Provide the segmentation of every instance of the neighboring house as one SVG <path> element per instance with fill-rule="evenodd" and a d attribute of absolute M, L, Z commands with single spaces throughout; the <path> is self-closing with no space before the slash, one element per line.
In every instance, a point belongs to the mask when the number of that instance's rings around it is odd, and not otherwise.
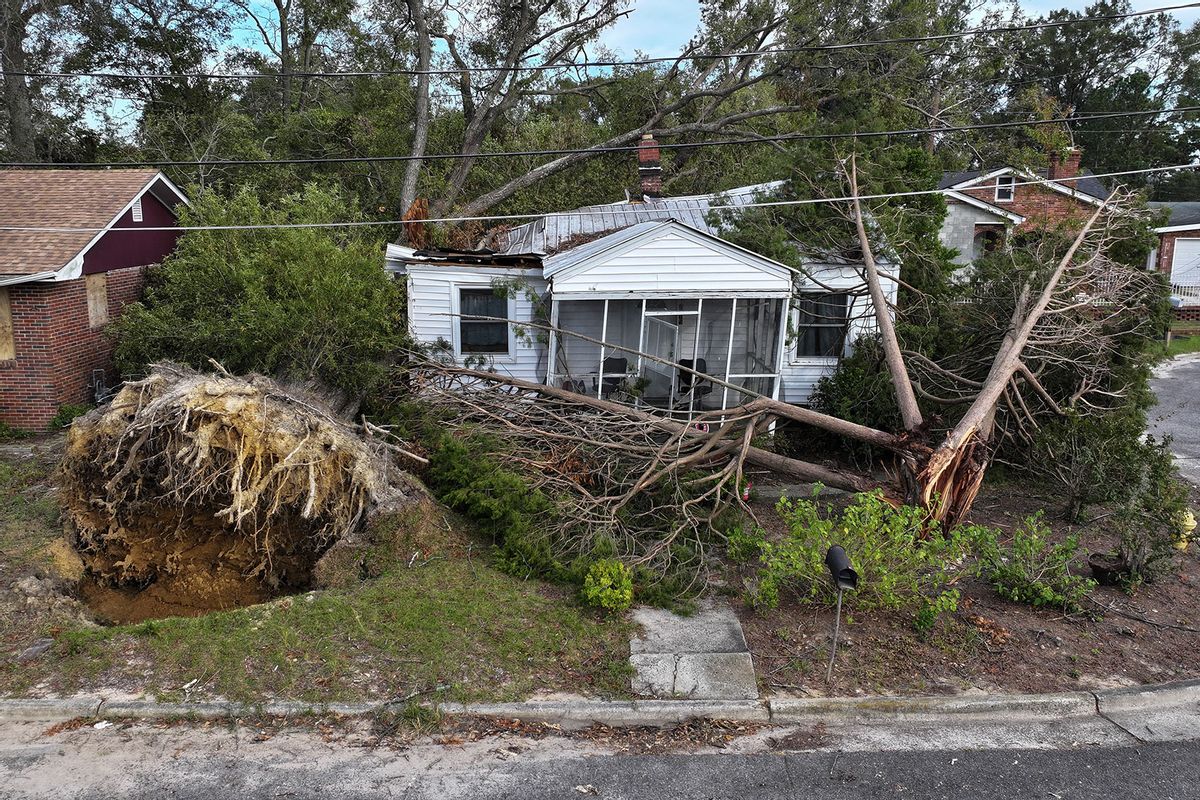
<path fill-rule="evenodd" d="M 1155 229 L 1160 242 L 1148 259 L 1148 268 L 1157 270 L 1167 276 L 1171 286 L 1172 301 L 1177 318 L 1190 321 L 1200 321 L 1200 202 L 1150 202 L 1149 207 L 1156 209 L 1165 210 L 1167 214 L 1166 224 Z"/>
<path fill-rule="evenodd" d="M 501 234 L 493 251 L 417 251 L 389 244 L 387 268 L 407 281 L 409 325 L 418 342 L 444 344 L 458 361 L 479 360 L 507 375 L 605 397 L 621 393 L 644 405 L 679 413 L 725 408 L 744 402 L 750 396 L 693 376 L 663 362 L 674 362 L 754 392 L 796 403 L 806 403 L 818 379 L 829 373 L 873 322 L 858 263 L 836 257 L 814 261 L 797 270 L 724 240 L 709 216 L 712 206 L 744 206 L 770 187 L 746 187 L 721 194 L 672 198 L 656 197 L 661 182 L 656 142 L 644 139 L 638 156 L 643 198 L 548 215 Z M 474 316 L 533 322 L 541 320 L 582 337 L 544 333 Z M 885 293 L 894 299 L 896 284 L 885 278 Z M 895 264 L 880 264 L 884 273 L 893 274 Z"/>
<path fill-rule="evenodd" d="M 1079 167 L 1082 152 L 1075 148 L 1065 158 L 1051 153 L 1046 169 L 1035 172 L 1007 166 L 978 171 L 945 173 L 939 185 L 946 195 L 948 211 L 940 232 L 940 239 L 944 245 L 959 252 L 954 261 L 965 266 L 1003 243 L 1011 231 L 1027 225 L 1050 225 L 1083 219 L 1108 197 L 1107 187 L 1097 178 Z"/>
<path fill-rule="evenodd" d="M 178 225 L 174 209 L 188 200 L 161 172 L 150 170 L 38 170 L 0 170 L 0 422 L 22 429 L 44 429 L 63 405 L 93 402 L 98 390 L 112 382 L 111 343 L 102 329 L 141 293 L 144 267 L 159 263 L 174 247 L 179 232 L 159 229 Z"/>

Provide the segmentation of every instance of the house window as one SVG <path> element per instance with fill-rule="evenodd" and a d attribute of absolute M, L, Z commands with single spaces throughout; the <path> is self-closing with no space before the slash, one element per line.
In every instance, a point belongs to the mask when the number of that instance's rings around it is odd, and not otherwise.
<path fill-rule="evenodd" d="M 848 320 L 849 295 L 843 293 L 801 293 L 797 300 L 797 344 L 796 355 L 800 358 L 827 357 L 839 357 L 843 354 Z"/>
<path fill-rule="evenodd" d="M 0 288 L 0 361 L 12 360 L 16 358 L 15 345 L 15 337 L 10 299 L 7 288 Z"/>
<path fill-rule="evenodd" d="M 459 351 L 463 354 L 510 354 L 510 344 L 507 322 L 471 318 L 476 317 L 488 317 L 508 319 L 509 306 L 507 298 L 496 294 L 491 288 L 461 288 L 459 298 Z"/>
<path fill-rule="evenodd" d="M 996 181 L 995 198 L 995 202 L 1012 202 L 1015 195 L 1015 178 L 1011 175 L 999 176 Z"/>
<path fill-rule="evenodd" d="M 143 220 L 143 216 L 142 201 L 140 197 L 134 200 L 132 207 L 132 221 L 136 223 L 141 223 Z"/>
<path fill-rule="evenodd" d="M 107 324 L 109 320 L 108 311 L 107 281 L 107 273 L 97 273 L 85 276 L 85 288 L 86 292 L 89 327 L 93 329 L 99 328 Z"/>

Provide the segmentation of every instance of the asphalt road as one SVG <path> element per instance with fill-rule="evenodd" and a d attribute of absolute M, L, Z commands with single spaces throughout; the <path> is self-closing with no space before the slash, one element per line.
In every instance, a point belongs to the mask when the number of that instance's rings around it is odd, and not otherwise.
<path fill-rule="evenodd" d="M 1182 356 L 1164 364 L 1155 370 L 1151 385 L 1158 398 L 1158 404 L 1150 410 L 1150 432 L 1157 436 L 1169 435 L 1172 439 L 1172 448 L 1182 475 L 1193 484 L 1200 485 L 1200 356 Z"/>
<path fill-rule="evenodd" d="M 9 764 L 0 769 L 0 798 L 35 797 L 146 800 L 192 800 L 293 798 L 452 800 L 456 798 L 569 799 L 695 798 L 865 800 L 869 798 L 927 798 L 931 800 L 1012 800 L 1016 798 L 1194 800 L 1200 796 L 1200 745 L 1192 743 L 1085 749 L 851 753 L 764 753 L 749 755 L 613 755 L 558 758 L 518 758 L 498 764 L 493 758 L 441 767 L 409 763 L 404 753 L 365 751 L 335 766 L 320 763 L 299 764 L 289 758 L 264 763 L 250 752 L 217 754 L 203 760 L 168 749 L 151 759 L 116 770 L 119 754 L 100 754 L 37 776 L 35 763 Z"/>

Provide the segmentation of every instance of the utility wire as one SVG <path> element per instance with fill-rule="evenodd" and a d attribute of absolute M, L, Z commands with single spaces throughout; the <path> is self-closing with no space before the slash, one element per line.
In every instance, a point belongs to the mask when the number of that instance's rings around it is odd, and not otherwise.
<path fill-rule="evenodd" d="M 68 227 L 0 226 L 0 232 L 82 233 L 94 233 L 102 231 L 231 231 L 287 229 L 320 229 L 395 226 L 418 223 L 496 222 L 518 220 L 533 220 L 557 216 L 591 216 L 610 215 L 615 212 L 611 208 L 601 211 L 576 210 L 555 212 L 448 217 L 417 220 L 366 220 L 312 223 L 265 223 L 261 224 L 127 227 Z M 790 200 L 764 201 L 725 205 L 709 204 L 709 210 L 738 210 L 746 208 L 761 208 L 849 202 L 855 200 L 864 201 L 951 194 L 981 187 L 965 187 L 961 189 L 947 188 L 824 198 L 810 198 Z M 1075 176 L 1067 178 L 1014 181 L 1010 186 L 1044 185 L 1048 183 L 1074 183 L 1081 180 L 1109 178 L 1143 174 L 1160 173 L 1188 169 L 1200 169 L 1200 162 Z M 620 206 L 620 213 L 652 213 L 661 216 L 662 208 L 633 203 Z M 1102 199 L 1076 191 L 1079 195 L 1098 201 Z"/>
<path fill-rule="evenodd" d="M 631 60 L 606 60 L 520 66 L 512 68 L 512 72 L 538 72 L 580 69 L 610 68 L 624 66 L 645 66 L 683 61 L 755 57 L 797 53 L 838 51 L 901 44 L 943 41 L 989 34 L 998 34 L 1053 29 L 1094 22 L 1120 20 L 1200 7 L 1200 1 L 1136 11 L 1081 17 L 1063 20 L 994 27 L 981 27 L 948 33 L 815 45 L 809 45 L 704 54 L 699 53 Z M 6 75 L 52 79 L 93 78 L 165 80 L 184 79 L 240 80 L 281 77 L 282 73 L 231 73 L 189 72 L 167 73 L 107 72 L 5 72 Z M 492 73 L 505 69 L 497 67 L 456 67 L 425 70 L 402 68 L 386 70 L 288 72 L 287 76 L 301 78 L 381 77 L 407 75 L 445 76 L 466 73 Z"/>
<path fill-rule="evenodd" d="M 303 164 L 383 163 L 393 162 L 455 160 L 636 152 L 642 148 L 637 144 L 519 151 L 483 151 L 476 153 L 439 153 L 420 155 L 335 156 L 298 158 L 207 160 L 135 160 L 119 162 L 0 162 L 0 168 L 58 168 L 103 169 L 138 167 L 211 167 L 272 166 Z M 1059 124 L 1082 121 L 1192 113 L 1200 111 L 1200 104 L 1169 109 L 1094 113 L 1084 117 L 1074 116 L 1055 119 L 985 123 L 957 126 L 914 128 L 893 130 L 814 134 L 800 133 L 767 135 L 750 138 L 726 139 L 692 142 L 670 142 L 657 144 L 658 149 L 678 149 L 785 142 L 876 138 L 934 133 L 941 134 Z"/>

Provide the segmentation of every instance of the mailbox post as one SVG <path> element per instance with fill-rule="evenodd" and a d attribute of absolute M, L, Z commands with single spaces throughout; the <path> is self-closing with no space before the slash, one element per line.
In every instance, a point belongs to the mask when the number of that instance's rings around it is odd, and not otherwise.
<path fill-rule="evenodd" d="M 827 552 L 825 563 L 830 572 L 831 578 L 837 589 L 837 605 L 829 664 L 827 670 L 827 683 L 831 682 L 833 668 L 836 656 L 838 638 L 840 626 L 840 616 L 844 591 L 848 590 L 852 591 L 857 588 L 858 580 L 858 575 L 851 565 L 845 550 L 839 545 L 832 545 Z"/>

